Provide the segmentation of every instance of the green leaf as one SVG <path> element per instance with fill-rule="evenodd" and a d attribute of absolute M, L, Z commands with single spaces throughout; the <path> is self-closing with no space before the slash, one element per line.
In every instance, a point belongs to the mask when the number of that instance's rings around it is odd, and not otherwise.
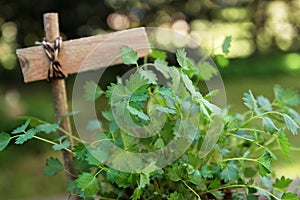
<path fill-rule="evenodd" d="M 259 199 L 257 195 L 252 194 L 248 194 L 250 195 L 247 195 L 247 200 L 258 200 Z"/>
<path fill-rule="evenodd" d="M 83 143 L 79 143 L 77 144 L 73 147 L 72 151 L 75 155 L 77 159 L 82 160 L 84 160 L 85 156 L 85 155 L 87 152 L 87 150 L 84 144 Z"/>
<path fill-rule="evenodd" d="M 155 73 L 151 70 L 147 70 L 143 69 L 144 70 L 140 70 L 138 71 L 141 76 L 142 77 L 147 80 L 150 82 L 148 83 L 155 84 L 157 83 L 157 77 Z"/>
<path fill-rule="evenodd" d="M 160 105 L 156 105 L 156 109 L 164 113 L 175 114 L 177 114 L 177 110 L 168 108 L 166 107 L 164 107 Z"/>
<path fill-rule="evenodd" d="M 33 128 L 31 129 L 30 129 L 23 134 L 19 135 L 15 142 L 15 144 L 22 144 L 30 139 L 34 138 L 33 137 L 36 133 L 35 129 Z"/>
<path fill-rule="evenodd" d="M 101 130 L 102 126 L 102 125 L 101 121 L 100 121 L 96 119 L 94 120 L 92 120 L 88 122 L 86 129 L 90 131 L 99 130 Z"/>
<path fill-rule="evenodd" d="M 199 170 L 196 170 L 192 173 L 194 174 L 189 175 L 189 181 L 194 184 L 198 186 L 202 191 L 206 190 L 206 187 L 205 182 L 202 178 L 201 174 L 200 174 Z"/>
<path fill-rule="evenodd" d="M 90 153 L 87 153 L 86 156 L 85 160 L 87 161 L 89 165 L 98 166 L 102 163 Z"/>
<path fill-rule="evenodd" d="M 122 172 L 114 169 L 113 168 L 109 168 L 106 173 L 106 179 L 112 183 L 115 183 L 119 186 L 117 187 L 126 188 L 136 183 L 135 177 L 136 179 L 136 174 L 131 174 L 126 172 Z"/>
<path fill-rule="evenodd" d="M 227 67 L 229 64 L 229 59 L 223 56 L 224 55 L 217 54 L 219 55 L 215 55 L 213 58 L 217 65 L 217 66 L 222 67 Z"/>
<path fill-rule="evenodd" d="M 298 198 L 298 195 L 290 192 L 286 192 L 288 193 L 285 193 L 282 195 L 281 200 L 300 200 L 300 198 Z"/>
<path fill-rule="evenodd" d="M 299 126 L 298 125 L 291 117 L 285 114 L 283 115 L 284 119 L 287 129 L 291 131 L 293 135 L 297 135 L 298 133 Z"/>
<path fill-rule="evenodd" d="M 132 200 L 136 200 L 140 199 L 141 196 L 143 191 L 141 188 L 137 187 L 134 191 L 131 197 Z"/>
<path fill-rule="evenodd" d="M 263 117 L 263 126 L 265 131 L 267 132 L 274 133 L 275 130 L 279 130 L 278 129 L 273 122 L 269 117 Z"/>
<path fill-rule="evenodd" d="M 25 133 L 26 128 L 27 128 L 30 123 L 31 120 L 29 118 L 24 124 L 19 127 L 15 129 L 10 133 L 14 134 Z"/>
<path fill-rule="evenodd" d="M 56 158 L 51 157 L 51 158 L 46 160 L 46 166 L 43 170 L 44 174 L 48 176 L 53 176 L 57 174 L 58 172 L 63 170 L 64 168 L 60 161 Z"/>
<path fill-rule="evenodd" d="M 167 56 L 166 52 L 164 51 L 159 50 L 155 49 L 151 49 L 152 52 L 151 52 L 150 56 L 155 59 L 166 60 Z"/>
<path fill-rule="evenodd" d="M 176 53 L 176 55 L 177 61 L 182 68 L 187 70 L 189 69 L 188 66 L 187 60 L 186 53 L 185 49 L 181 48 L 183 49 L 178 49 Z"/>
<path fill-rule="evenodd" d="M 52 148 L 54 150 L 60 150 L 69 148 L 71 146 L 71 142 L 68 140 L 63 141 L 62 143 L 53 145 Z"/>
<path fill-rule="evenodd" d="M 231 45 L 232 37 L 233 36 L 226 36 L 226 37 L 223 42 L 222 46 L 222 50 L 224 54 L 228 54 L 229 53 L 229 49 Z"/>
<path fill-rule="evenodd" d="M 171 193 L 169 198 L 168 196 L 168 200 L 181 200 L 185 199 L 183 195 L 184 194 L 179 193 L 176 191 L 172 193 Z"/>
<path fill-rule="evenodd" d="M 99 182 L 98 181 L 96 177 L 89 173 L 81 173 L 76 180 L 77 184 L 77 187 L 81 189 L 85 196 L 91 196 L 96 195 L 100 188 Z"/>
<path fill-rule="evenodd" d="M 244 93 L 244 95 L 243 100 L 245 105 L 250 109 L 254 111 L 258 110 L 257 109 L 257 101 L 253 95 L 251 91 L 250 89 L 248 93 Z"/>
<path fill-rule="evenodd" d="M 104 93 L 100 87 L 93 81 L 86 81 L 84 87 L 83 85 L 84 92 L 83 97 L 88 101 L 94 101 L 98 98 Z"/>
<path fill-rule="evenodd" d="M 218 71 L 211 63 L 207 62 L 199 62 L 201 63 L 197 65 L 197 68 L 203 80 L 210 80 L 213 76 L 218 74 Z"/>
<path fill-rule="evenodd" d="M 146 121 L 150 120 L 150 117 L 144 113 L 140 111 L 139 111 L 135 108 L 131 106 L 128 105 L 127 108 L 130 113 L 137 116 L 141 119 L 142 119 Z"/>
<path fill-rule="evenodd" d="M 192 96 L 196 96 L 196 91 L 194 86 L 193 83 L 186 74 L 182 73 L 182 79 L 184 83 L 185 86 Z"/>
<path fill-rule="evenodd" d="M 173 181 L 177 182 L 177 181 L 181 180 L 184 175 L 184 171 L 183 167 L 179 165 L 176 163 L 171 167 L 173 168 L 169 168 L 167 175 L 170 180 Z"/>
<path fill-rule="evenodd" d="M 262 96 L 258 96 L 257 99 L 258 104 L 262 107 L 263 110 L 268 111 L 272 111 L 272 106 L 269 100 L 269 99 L 266 98 Z"/>
<path fill-rule="evenodd" d="M 136 52 L 132 49 L 127 46 L 122 46 L 120 50 L 120 54 L 121 58 L 124 63 L 124 64 L 128 65 L 133 64 L 137 64 L 138 56 L 137 57 L 137 52 Z"/>
<path fill-rule="evenodd" d="M 155 141 L 154 146 L 156 149 L 160 149 L 164 147 L 165 146 L 164 142 L 162 138 L 159 138 Z"/>
<path fill-rule="evenodd" d="M 212 171 L 208 168 L 210 168 L 209 165 L 204 165 L 204 167 L 203 165 L 200 171 L 200 172 L 202 176 L 202 177 L 206 179 L 207 178 L 213 178 L 213 176 Z"/>
<path fill-rule="evenodd" d="M 150 177 L 149 173 L 141 173 L 140 176 L 140 180 L 139 187 L 141 188 L 145 188 L 145 186 L 150 184 Z"/>
<path fill-rule="evenodd" d="M 287 106 L 293 106 L 295 107 L 299 105 L 300 103 L 300 97 L 299 93 L 295 90 L 291 89 L 285 89 L 280 86 L 281 85 L 276 85 L 274 88 L 275 98 L 277 101 Z"/>
<path fill-rule="evenodd" d="M 220 191 L 211 191 L 210 193 L 217 199 L 223 199 L 224 194 Z"/>
<path fill-rule="evenodd" d="M 5 149 L 9 143 L 11 139 L 10 135 L 6 133 L 2 132 L 1 134 L 0 132 L 0 151 L 1 151 Z"/>
<path fill-rule="evenodd" d="M 281 149 L 282 152 L 288 159 L 290 155 L 290 150 L 291 144 L 286 136 L 283 132 L 279 132 L 278 134 L 278 138 L 277 139 Z"/>
<path fill-rule="evenodd" d="M 53 132 L 56 132 L 59 127 L 59 125 L 55 123 L 56 124 L 50 124 L 46 123 L 48 124 L 42 124 L 38 125 L 35 129 L 37 133 L 42 132 L 47 133 L 45 134 L 49 134 Z"/>
<path fill-rule="evenodd" d="M 275 183 L 274 182 L 273 186 L 280 189 L 285 189 L 289 186 L 292 181 L 292 179 L 287 178 L 286 179 L 283 175 L 280 179 L 276 178 Z"/>
<path fill-rule="evenodd" d="M 268 174 L 271 173 L 271 157 L 269 153 L 267 152 L 265 152 L 258 160 L 258 170 L 260 175 L 264 177 Z"/>
<path fill-rule="evenodd" d="M 220 175 L 221 179 L 225 181 L 226 182 L 233 181 L 237 180 L 239 176 L 238 175 L 238 171 L 235 169 L 231 167 L 224 169 L 221 173 Z"/>

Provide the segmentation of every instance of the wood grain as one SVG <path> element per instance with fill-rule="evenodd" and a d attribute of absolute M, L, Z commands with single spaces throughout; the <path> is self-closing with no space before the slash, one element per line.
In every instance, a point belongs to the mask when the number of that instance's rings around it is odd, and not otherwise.
<path fill-rule="evenodd" d="M 100 35 L 77 39 L 75 40 L 64 41 L 59 56 L 59 60 L 63 69 L 66 74 L 70 74 L 98 69 L 122 63 L 119 57 L 120 48 L 124 45 L 128 46 L 136 51 L 137 51 L 139 58 L 148 55 L 151 51 L 147 35 L 144 28 L 136 28 L 127 30 Z M 42 46 L 35 46 L 22 49 L 17 49 L 17 54 L 22 70 L 24 78 L 24 83 L 46 79 L 50 62 L 45 53 Z"/>

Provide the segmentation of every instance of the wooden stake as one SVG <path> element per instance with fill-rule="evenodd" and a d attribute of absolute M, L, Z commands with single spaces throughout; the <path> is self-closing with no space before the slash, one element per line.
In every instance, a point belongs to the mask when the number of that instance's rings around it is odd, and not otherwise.
<path fill-rule="evenodd" d="M 67 97 L 66 93 L 65 80 L 63 79 L 54 79 L 52 83 L 52 94 L 54 105 L 55 117 L 57 122 L 65 115 L 69 113 L 68 108 Z M 59 32 L 58 13 L 45 13 L 44 16 L 44 24 L 45 36 L 48 42 L 52 42 L 58 37 L 60 36 Z M 63 163 L 66 170 L 71 173 L 66 173 L 66 177 L 68 182 L 76 179 L 76 171 L 72 165 L 72 154 L 65 150 L 62 150 Z M 69 118 L 65 118 L 60 125 L 61 128 L 70 133 L 72 133 L 70 122 Z M 58 131 L 59 136 L 64 136 L 64 133 Z M 78 199 L 76 196 L 71 197 L 72 200 Z M 71 138 L 68 139 L 71 141 L 72 142 Z"/>

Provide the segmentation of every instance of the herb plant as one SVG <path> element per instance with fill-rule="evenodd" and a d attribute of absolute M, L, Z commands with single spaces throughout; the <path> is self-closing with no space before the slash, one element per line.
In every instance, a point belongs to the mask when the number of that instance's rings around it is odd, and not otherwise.
<path fill-rule="evenodd" d="M 111 83 L 105 92 L 94 82 L 88 82 L 84 85 L 85 97 L 87 101 L 94 101 L 98 98 L 104 99 L 111 109 L 99 111 L 102 120 L 98 119 L 89 123 L 87 129 L 96 131 L 94 142 L 90 143 L 61 129 L 58 123 L 49 123 L 33 117 L 28 117 L 25 123 L 8 134 L 4 132 L 0 134 L 0 151 L 4 150 L 12 139 L 17 144 L 22 144 L 31 139 L 37 139 L 50 144 L 55 151 L 64 149 L 74 155 L 73 165 L 79 173 L 73 175 L 77 179 L 68 183 L 67 188 L 71 195 L 76 195 L 83 199 L 166 199 L 171 200 L 194 199 L 257 199 L 260 195 L 272 199 L 298 200 L 297 194 L 286 191 L 292 180 L 285 177 L 275 178 L 271 163 L 277 159 L 278 147 L 285 157 L 289 158 L 291 147 L 287 134 L 296 136 L 299 130 L 300 116 L 295 109 L 300 103 L 300 96 L 295 90 L 283 88 L 277 84 L 274 89 L 274 100 L 272 101 L 263 96 L 256 96 L 250 91 L 246 92 L 243 97 L 244 104 L 249 110 L 244 113 L 232 114 L 228 108 L 222 109 L 211 102 L 212 93 L 202 95 L 196 83 L 208 79 L 215 73 L 213 68 L 207 63 L 195 63 L 187 57 L 184 49 L 178 50 L 176 54 L 179 67 L 168 66 L 162 55 L 153 62 L 139 66 L 137 54 L 128 47 L 122 47 L 120 56 L 126 65 L 136 65 L 136 71 L 125 81 L 119 78 L 116 83 Z M 180 155 L 165 157 L 161 159 L 169 159 L 169 164 L 162 167 L 155 162 L 144 161 L 139 156 L 127 164 L 126 158 L 120 158 L 120 162 L 137 171 L 121 171 L 109 165 L 118 154 L 112 150 L 103 150 L 106 145 L 105 141 L 109 141 L 116 146 L 129 152 L 141 153 L 154 151 L 162 149 L 174 141 L 176 145 L 169 148 L 170 152 L 179 151 Z M 165 120 L 162 128 L 153 135 L 138 138 L 131 134 L 127 134 L 125 127 L 132 122 L 141 127 L 145 127 L 153 122 L 154 118 Z M 43 171 L 45 175 L 54 176 L 65 168 L 58 158 L 49 158 Z M 220 117 L 221 128 L 214 143 L 206 144 L 210 137 L 208 131 L 210 127 L 216 120 L 216 116 Z M 224 53 L 228 52 L 231 38 L 227 38 L 227 42 L 222 46 Z M 70 148 L 69 136 L 77 143 L 74 147 Z M 165 80 L 165 84 L 160 84 L 157 74 L 161 75 Z M 65 133 L 65 137 L 58 137 L 55 133 L 59 130 Z M 122 117 L 123 113 L 127 113 L 121 124 L 115 121 Z M 49 134 L 56 135 L 53 140 L 48 138 Z M 185 144 L 190 142 L 187 149 L 181 149 Z M 115 109 L 120 115 L 114 115 Z M 76 113 L 71 113 L 68 117 Z"/>

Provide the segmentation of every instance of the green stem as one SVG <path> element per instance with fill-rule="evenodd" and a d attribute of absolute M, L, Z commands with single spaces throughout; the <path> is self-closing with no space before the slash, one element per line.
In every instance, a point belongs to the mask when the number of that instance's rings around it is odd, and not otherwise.
<path fill-rule="evenodd" d="M 258 159 L 248 158 L 240 157 L 236 157 L 238 158 L 230 158 L 221 160 L 221 162 L 236 161 L 246 161 L 255 162 L 259 162 Z"/>
<path fill-rule="evenodd" d="M 198 200 L 201 200 L 201 198 L 197 193 L 194 189 L 193 191 L 193 187 L 192 189 L 184 180 L 181 180 L 187 188 L 195 194 L 196 197 L 197 195 Z"/>
<path fill-rule="evenodd" d="M 38 136 L 33 136 L 33 138 L 37 139 L 44 142 L 48 143 L 52 145 L 58 145 L 58 144 L 54 142 L 44 138 L 42 138 Z M 70 149 L 64 148 L 65 150 L 71 153 L 73 153 Z"/>
<path fill-rule="evenodd" d="M 71 134 L 63 129 L 59 127 L 58 130 L 62 132 L 66 135 L 75 140 L 81 143 L 88 143 L 80 139 L 72 134 Z"/>

